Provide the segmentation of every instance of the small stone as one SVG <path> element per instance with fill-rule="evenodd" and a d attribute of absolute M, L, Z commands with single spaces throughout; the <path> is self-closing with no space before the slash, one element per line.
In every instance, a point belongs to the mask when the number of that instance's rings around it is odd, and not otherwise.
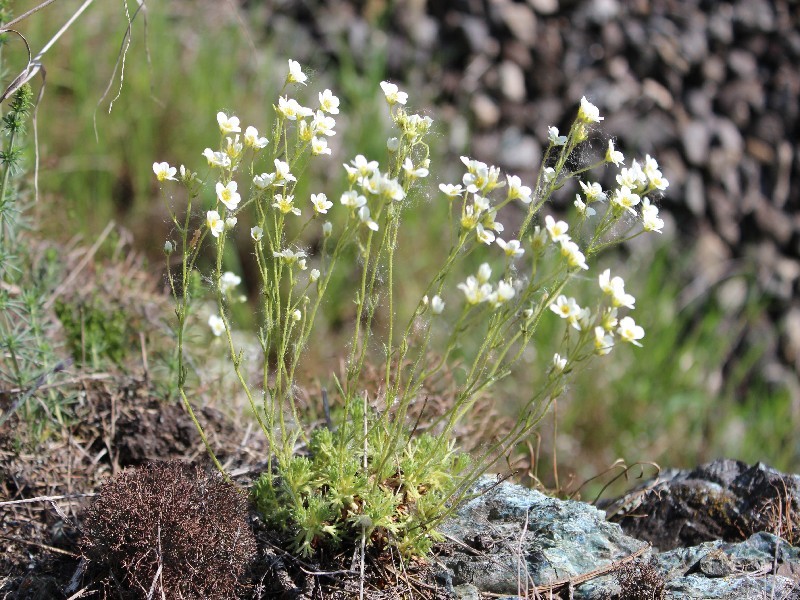
<path fill-rule="evenodd" d="M 508 3 L 500 7 L 503 21 L 515 38 L 530 47 L 534 46 L 537 38 L 537 21 L 535 13 L 529 7 L 524 4 Z"/>
<path fill-rule="evenodd" d="M 499 160 L 500 164 L 506 169 L 520 171 L 529 171 L 534 170 L 540 161 L 541 153 L 541 149 L 539 144 L 535 138 L 529 135 L 522 134 L 520 130 L 514 127 L 510 127 L 504 132 L 501 138 Z"/>
<path fill-rule="evenodd" d="M 485 94 L 476 94 L 473 98 L 471 104 L 471 109 L 480 128 L 490 128 L 495 126 L 499 121 L 501 114 L 500 110 L 496 103 Z"/>
<path fill-rule="evenodd" d="M 514 102 L 521 102 L 525 100 L 526 94 L 525 76 L 521 68 L 516 64 L 510 61 L 503 61 L 499 67 L 500 83 L 502 93 L 505 98 Z"/>
<path fill-rule="evenodd" d="M 480 593 L 477 587 L 473 585 L 469 584 L 462 584 L 453 587 L 456 597 L 462 600 L 480 600 Z"/>
<path fill-rule="evenodd" d="M 644 80 L 642 87 L 642 94 L 654 100 L 657 105 L 662 109 L 668 111 L 673 109 L 674 101 L 672 95 L 668 89 L 653 79 L 648 78 Z"/>
<path fill-rule="evenodd" d="M 706 164 L 708 157 L 710 141 L 711 136 L 707 122 L 696 120 L 689 123 L 684 129 L 682 133 L 684 152 L 689 163 L 696 166 L 700 166 Z"/>
<path fill-rule="evenodd" d="M 550 15 L 556 13 L 559 8 L 559 0 L 527 0 L 527 4 L 538 13 L 544 15 Z"/>
<path fill-rule="evenodd" d="M 685 201 L 688 207 L 693 214 L 699 217 L 704 216 L 706 208 L 705 192 L 702 175 L 698 171 L 694 170 L 688 174 L 686 182 Z"/>

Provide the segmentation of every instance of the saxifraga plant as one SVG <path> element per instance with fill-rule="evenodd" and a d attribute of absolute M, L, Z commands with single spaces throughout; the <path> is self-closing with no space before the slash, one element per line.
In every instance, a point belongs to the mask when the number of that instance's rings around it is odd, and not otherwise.
<path fill-rule="evenodd" d="M 138 469 L 125 470 L 104 485 L 85 516 L 81 544 L 82 554 L 97 574 L 109 573 L 137 598 L 219 600 L 236 598 L 242 587 L 242 577 L 256 553 L 255 539 L 247 519 L 247 498 L 231 484 L 223 481 L 219 475 L 208 476 L 199 468 L 177 461 L 151 463 Z"/>
<path fill-rule="evenodd" d="M 395 304 L 395 261 L 403 258 L 398 246 L 403 215 L 423 197 L 431 166 L 426 139 L 432 120 L 405 110 L 408 95 L 389 82 L 380 83 L 397 133 L 387 141 L 384 165 L 360 155 L 344 165 L 350 187 L 339 198 L 339 207 L 321 190 L 302 200 L 295 195 L 298 178 L 311 162 L 332 154 L 326 139 L 333 134 L 340 101 L 328 89 L 318 94 L 318 109 L 307 108 L 284 92 L 307 82 L 299 64 L 292 60 L 275 112 L 270 141 L 251 126 L 242 131 L 238 117 L 218 112 L 219 147 L 203 151 L 209 167 L 202 179 L 214 183 L 215 197 L 209 202 L 202 197 L 203 183 L 195 172 L 163 162 L 152 165 L 159 182 L 179 181 L 188 191 L 187 206 L 167 205 L 178 241 L 164 246 L 168 256 L 177 251 L 178 268 L 168 263 L 168 277 L 176 302 L 179 375 L 178 389 L 189 412 L 185 351 L 198 259 L 205 242 L 210 239 L 215 259 L 209 276 L 217 309 L 207 318 L 212 334 L 223 338 L 233 371 L 269 444 L 276 470 L 261 476 L 253 493 L 266 519 L 294 536 L 293 550 L 309 556 L 317 547 L 351 541 L 394 545 L 405 555 L 425 554 L 437 524 L 499 456 L 534 429 L 575 368 L 595 356 L 608 354 L 618 341 L 639 345 L 644 332 L 625 311 L 635 308 L 635 298 L 625 290 L 624 281 L 607 270 L 598 275 L 598 295 L 583 307 L 565 293 L 572 278 L 584 275 L 598 252 L 649 231 L 660 231 L 664 224 L 647 195 L 658 194 L 669 185 L 651 156 L 622 168 L 625 159 L 610 141 L 598 158 L 591 160 L 591 131 L 604 118 L 585 97 L 567 136 L 550 127 L 549 143 L 533 187 L 482 162 L 462 157 L 466 171 L 460 184 L 439 183 L 439 202 L 448 205 L 450 249 L 410 315 L 400 315 Z M 334 379 L 344 413 L 333 428 L 310 432 L 304 427 L 296 397 L 298 369 L 333 273 L 353 247 L 358 257 L 354 328 L 343 380 Z M 456 454 L 452 439 L 456 425 L 495 382 L 528 365 L 521 362 L 541 320 L 553 312 L 567 323 L 552 360 L 540 361 L 538 383 L 518 411 L 516 425 L 470 460 Z M 251 226 L 248 243 L 258 265 L 260 318 L 256 333 L 261 356 L 248 355 L 234 340 L 231 307 L 240 276 L 222 270 L 226 245 L 236 243 L 239 219 Z M 428 435 L 411 436 L 407 419 L 410 405 L 437 376 L 457 363 L 455 401 L 428 429 Z M 554 193 L 570 185 L 576 194 L 573 224 L 540 214 Z M 380 411 L 371 410 L 365 391 L 365 367 L 381 349 Z M 593 169 L 606 165 L 617 167 L 617 189 L 607 191 L 584 177 Z M 512 203 L 525 212 L 516 231 L 506 233 L 498 217 Z M 313 256 L 304 246 L 308 231 L 318 233 L 321 247 Z M 260 382 L 251 381 L 243 365 L 260 360 Z M 380 306 L 387 324 L 380 343 L 374 338 Z M 463 270 L 489 254 L 478 270 L 461 281 Z M 309 448 L 310 457 L 294 455 L 298 443 Z"/>

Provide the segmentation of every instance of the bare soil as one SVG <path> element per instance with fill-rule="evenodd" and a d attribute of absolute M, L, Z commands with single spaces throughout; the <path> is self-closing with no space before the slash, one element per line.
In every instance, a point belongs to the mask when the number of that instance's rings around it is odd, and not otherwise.
<path fill-rule="evenodd" d="M 153 396 L 146 381 L 134 379 L 97 381 L 90 378 L 80 383 L 84 390 L 76 421 L 35 451 L 18 445 L 25 438 L 24 423 L 6 424 L 0 434 L 0 599 L 61 599 L 87 597 L 118 599 L 139 597 L 108 581 L 107 574 L 81 564 L 80 542 L 82 516 L 104 481 L 123 469 L 137 466 L 151 460 L 180 459 L 210 468 L 201 441 L 188 414 L 179 404 L 166 404 Z M 251 566 L 244 598 L 358 598 L 362 579 L 353 552 L 320 557 L 309 563 L 298 561 L 283 550 L 286 541 L 265 526 L 252 510 L 249 518 L 258 542 L 258 558 Z M 244 488 L 265 469 L 263 439 L 237 427 L 219 411 L 207 407 L 195 411 L 223 465 Z M 409 597 L 431 599 L 450 597 L 423 562 L 402 567 L 390 556 L 367 556 L 364 583 L 365 598 L 392 598 Z"/>

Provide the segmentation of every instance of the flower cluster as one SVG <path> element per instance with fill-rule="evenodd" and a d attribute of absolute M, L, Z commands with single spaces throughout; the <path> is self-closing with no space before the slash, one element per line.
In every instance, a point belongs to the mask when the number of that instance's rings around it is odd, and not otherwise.
<path fill-rule="evenodd" d="M 514 281 L 510 279 L 501 280 L 497 282 L 496 287 L 493 287 L 489 282 L 492 272 L 490 265 L 487 263 L 483 263 L 475 276 L 469 276 L 465 282 L 458 284 L 458 288 L 462 290 L 469 305 L 474 305 L 486 302 L 494 308 L 497 308 L 514 298 L 516 291 L 514 285 Z"/>

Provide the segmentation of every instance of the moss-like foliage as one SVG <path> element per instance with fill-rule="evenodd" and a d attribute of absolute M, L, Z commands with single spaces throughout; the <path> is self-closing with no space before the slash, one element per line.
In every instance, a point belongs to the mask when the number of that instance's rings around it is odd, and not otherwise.
<path fill-rule="evenodd" d="M 209 476 L 199 469 L 175 460 L 124 471 L 104 485 L 85 518 L 81 546 L 83 555 L 96 570 L 109 572 L 114 579 L 126 588 L 131 598 L 199 599 L 220 600 L 236 597 L 241 588 L 240 580 L 256 551 L 255 539 L 247 520 L 247 499 L 235 487 L 216 476 Z"/>
<path fill-rule="evenodd" d="M 128 316 L 122 308 L 104 307 L 98 299 L 71 304 L 58 300 L 55 305 L 55 311 L 66 333 L 68 346 L 73 357 L 78 364 L 85 363 L 99 369 L 102 360 L 109 360 L 120 366 L 128 354 L 135 346 L 134 339 Z"/>
<path fill-rule="evenodd" d="M 292 550 L 307 557 L 323 546 L 333 549 L 360 543 L 363 535 L 366 544 L 378 547 L 394 546 L 405 557 L 426 555 L 437 538 L 434 530 L 461 481 L 459 477 L 467 465 L 468 457 L 455 451 L 451 442 L 426 434 L 414 438 L 404 431 L 402 440 L 392 439 L 386 419 L 365 411 L 360 400 L 354 400 L 349 406 L 342 421 L 335 429 L 321 428 L 314 431 L 309 444 L 310 456 L 295 456 L 284 462 L 279 460 L 273 473 L 263 474 L 253 487 L 253 494 L 258 508 L 269 525 L 292 535 Z M 399 452 L 386 451 L 398 447 Z"/>

